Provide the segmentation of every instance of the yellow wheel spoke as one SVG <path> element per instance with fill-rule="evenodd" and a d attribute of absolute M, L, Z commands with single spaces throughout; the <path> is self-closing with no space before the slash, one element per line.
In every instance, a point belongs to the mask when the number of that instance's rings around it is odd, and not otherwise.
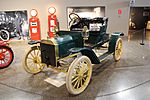
<path fill-rule="evenodd" d="M 34 55 L 36 55 L 36 51 L 34 49 Z"/>
<path fill-rule="evenodd" d="M 77 85 L 77 89 L 78 89 L 80 85 L 80 80 L 82 79 L 79 79 Z"/>
<path fill-rule="evenodd" d="M 39 49 L 37 52 L 37 57 L 39 54 Z"/>
<path fill-rule="evenodd" d="M 33 63 L 33 61 L 28 61 L 28 63 Z"/>
<path fill-rule="evenodd" d="M 28 57 L 27 59 L 33 60 L 33 58 Z"/>
<path fill-rule="evenodd" d="M 84 78 L 88 76 L 86 73 L 85 75 L 83 75 Z"/>
<path fill-rule="evenodd" d="M 85 81 L 84 82 L 86 81 L 85 77 L 81 78 Z"/>
<path fill-rule="evenodd" d="M 85 69 L 83 73 L 84 74 L 89 70 L 87 69 Z"/>
<path fill-rule="evenodd" d="M 77 80 L 74 85 L 73 87 L 75 88 L 79 80 Z"/>
<path fill-rule="evenodd" d="M 39 55 L 39 50 L 37 50 L 36 52 L 35 50 L 35 54 L 38 58 L 39 57 L 38 53 Z"/>
<path fill-rule="evenodd" d="M 79 77 L 78 76 L 72 80 L 72 83 L 76 81 Z"/>
<path fill-rule="evenodd" d="M 29 67 L 33 68 L 35 67 L 35 63 L 32 63 L 32 66 Z"/>
<path fill-rule="evenodd" d="M 35 58 L 35 57 L 31 52 L 30 55 L 33 57 L 31 58 Z"/>
<path fill-rule="evenodd" d="M 34 65 L 37 69 L 37 64 L 35 63 L 34 64 Z"/>
<path fill-rule="evenodd" d="M 34 63 L 34 60 L 30 59 L 32 60 L 28 59 L 27 62 L 30 63 Z"/>
<path fill-rule="evenodd" d="M 83 77 L 80 81 L 81 87 L 83 85 L 82 82 Z"/>

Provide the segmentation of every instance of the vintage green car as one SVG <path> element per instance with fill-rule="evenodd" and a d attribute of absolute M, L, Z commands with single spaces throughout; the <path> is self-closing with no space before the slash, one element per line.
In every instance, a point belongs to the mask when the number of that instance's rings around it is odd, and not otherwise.
<path fill-rule="evenodd" d="M 62 71 L 66 73 L 66 86 L 69 93 L 75 95 L 79 94 L 85 90 L 89 83 L 91 78 L 92 72 L 92 64 L 100 64 L 107 56 L 112 54 L 114 58 L 115 62 L 116 61 L 120 60 L 120 57 L 122 53 L 122 39 L 119 37 L 124 34 L 121 32 L 115 32 L 111 34 L 112 35 L 106 33 L 108 19 L 106 18 L 102 18 L 101 19 L 104 23 L 99 26 L 100 30 L 96 31 L 92 30 L 90 30 L 85 26 L 82 31 L 61 31 L 57 32 L 57 36 L 56 37 L 38 41 L 30 41 L 28 44 L 33 45 L 29 51 L 26 55 L 24 61 L 24 67 L 27 72 L 34 74 L 41 72 L 44 67 L 45 66 L 56 69 L 60 71 Z M 101 48 L 105 48 L 107 50 L 103 54 L 99 53 L 100 50 L 101 52 Z M 104 45 L 104 44 L 108 44 L 109 45 Z"/>

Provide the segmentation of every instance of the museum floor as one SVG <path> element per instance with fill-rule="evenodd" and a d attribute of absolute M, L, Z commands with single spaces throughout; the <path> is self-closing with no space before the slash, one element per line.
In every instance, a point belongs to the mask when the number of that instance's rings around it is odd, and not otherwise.
<path fill-rule="evenodd" d="M 1 69 L 0 72 L 0 100 L 149 100 L 150 98 L 150 41 L 146 40 L 144 41 L 145 45 L 140 45 L 141 41 L 141 37 L 131 36 L 130 41 L 128 41 L 126 37 L 123 37 L 123 54 L 121 60 L 118 62 L 114 62 L 113 57 L 111 56 L 109 57 L 103 62 L 99 65 L 93 67 L 93 71 L 92 80 L 89 85 L 87 89 L 81 94 L 76 96 L 69 95 L 67 91 L 66 86 L 64 85 L 58 88 L 44 81 L 45 78 L 52 73 L 48 72 L 45 68 L 45 71 L 36 75 L 32 75 L 25 72 L 23 68 L 22 62 L 23 56 L 26 54 L 24 53 L 29 47 L 26 42 L 12 42 L 11 45 L 13 50 L 15 54 L 15 58 L 11 66 L 5 69 Z"/>

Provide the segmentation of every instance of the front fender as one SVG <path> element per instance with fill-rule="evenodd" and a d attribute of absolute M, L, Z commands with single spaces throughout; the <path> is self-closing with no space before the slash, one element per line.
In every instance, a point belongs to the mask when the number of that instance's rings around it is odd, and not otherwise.
<path fill-rule="evenodd" d="M 28 42 L 29 45 L 33 45 L 41 42 L 39 41 L 41 40 L 32 40 Z"/>
<path fill-rule="evenodd" d="M 86 56 L 89 57 L 90 61 L 91 59 L 92 64 L 99 64 L 100 62 L 98 58 L 92 49 L 85 47 L 83 48 L 74 48 L 70 50 L 73 54 L 74 53 L 81 52 L 81 54 Z"/>

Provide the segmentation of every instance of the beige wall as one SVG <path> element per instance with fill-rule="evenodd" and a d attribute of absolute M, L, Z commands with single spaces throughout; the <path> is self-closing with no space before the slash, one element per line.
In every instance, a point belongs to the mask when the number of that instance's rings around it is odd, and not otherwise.
<path fill-rule="evenodd" d="M 106 8 L 106 16 L 109 17 L 108 29 L 107 32 L 112 33 L 110 32 L 119 31 L 124 32 L 126 36 L 128 33 L 128 28 L 129 10 L 129 1 L 131 0 L 0 0 L 0 11 L 6 11 L 11 10 L 9 11 L 16 10 L 28 10 L 28 14 L 29 16 L 29 11 L 34 8 L 38 10 L 39 14 L 40 22 L 41 22 L 41 26 L 42 38 L 45 38 L 48 29 L 47 27 L 47 23 L 48 7 L 53 6 L 55 6 L 57 10 L 57 14 L 58 20 L 60 24 L 60 28 L 63 29 L 67 29 L 67 18 L 66 7 L 79 6 L 105 6 Z M 120 16 L 118 16 L 117 11 L 118 9 L 122 9 L 122 15 Z M 140 1 L 145 1 L 143 0 L 139 0 L 139 4 L 140 3 L 141 3 Z M 148 2 L 149 2 L 149 0 L 145 0 Z"/>

